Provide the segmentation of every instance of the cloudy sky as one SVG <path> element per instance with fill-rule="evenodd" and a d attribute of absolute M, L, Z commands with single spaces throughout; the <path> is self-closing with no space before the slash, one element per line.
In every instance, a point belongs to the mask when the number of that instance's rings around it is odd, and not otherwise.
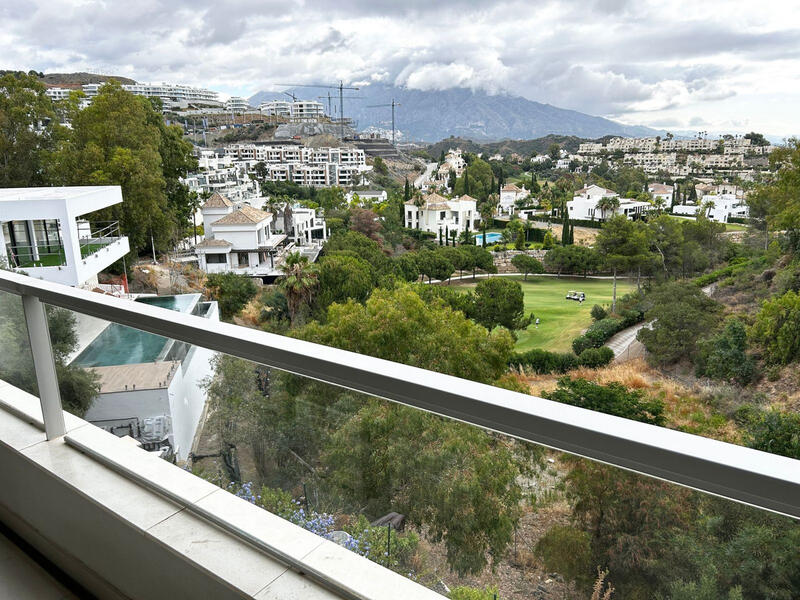
<path fill-rule="evenodd" d="M 313 83 L 342 79 L 362 85 L 376 80 L 425 90 L 461 86 L 511 94 L 625 122 L 669 129 L 720 131 L 759 131 L 778 136 L 800 133 L 800 15 L 796 1 L 750 0 L 544 0 L 540 1 L 406 0 L 134 0 L 0 0 L 0 68 L 34 69 L 49 72 L 84 70 L 122 75 L 146 82 L 179 82 L 212 88 L 225 94 L 249 96 L 259 90 L 275 90 L 280 83 Z"/>

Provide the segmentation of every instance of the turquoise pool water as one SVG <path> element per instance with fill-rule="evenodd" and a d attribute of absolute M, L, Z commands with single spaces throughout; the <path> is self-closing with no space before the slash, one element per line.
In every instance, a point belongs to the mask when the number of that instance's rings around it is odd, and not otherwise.
<path fill-rule="evenodd" d="M 486 235 L 486 244 L 494 244 L 500 242 L 502 239 L 502 234 L 495 232 L 488 232 Z M 475 237 L 476 245 L 481 246 L 483 245 L 483 234 L 477 234 Z"/>
<path fill-rule="evenodd" d="M 83 367 L 110 366 L 152 362 L 158 359 L 171 341 L 167 338 L 115 323 L 111 323 L 76 357 L 72 364 Z M 180 294 L 182 295 L 139 298 L 135 301 L 181 312 L 190 312 L 199 300 L 200 294 Z"/>

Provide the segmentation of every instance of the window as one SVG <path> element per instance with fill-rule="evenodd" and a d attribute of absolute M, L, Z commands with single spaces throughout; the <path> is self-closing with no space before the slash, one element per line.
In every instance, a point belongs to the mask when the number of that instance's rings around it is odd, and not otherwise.
<path fill-rule="evenodd" d="M 206 264 L 227 264 L 227 255 L 223 253 L 214 253 L 212 254 L 206 254 Z"/>
<path fill-rule="evenodd" d="M 440 220 L 444 220 L 445 218 L 445 211 L 441 211 L 439 216 Z"/>
<path fill-rule="evenodd" d="M 248 267 L 249 265 L 249 254 L 245 252 L 239 252 L 238 254 L 237 252 L 238 262 L 238 266 L 241 267 Z"/>

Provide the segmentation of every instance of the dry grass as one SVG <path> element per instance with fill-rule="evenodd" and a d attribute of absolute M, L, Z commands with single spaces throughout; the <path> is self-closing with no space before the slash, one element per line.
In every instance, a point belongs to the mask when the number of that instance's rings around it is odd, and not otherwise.
<path fill-rule="evenodd" d="M 614 382 L 619 382 L 629 389 L 643 390 L 649 397 L 661 400 L 664 404 L 664 414 L 669 428 L 675 429 L 734 443 L 740 443 L 740 433 L 734 423 L 715 411 L 708 401 L 708 397 L 698 388 L 691 388 L 665 376 L 650 366 L 642 359 L 636 359 L 623 363 L 612 364 L 598 369 L 582 367 L 571 371 L 566 374 L 573 378 L 581 378 L 604 385 Z M 538 395 L 554 390 L 561 375 L 557 374 L 543 375 L 529 375 L 517 373 L 518 380 L 527 382 L 531 394 Z"/>

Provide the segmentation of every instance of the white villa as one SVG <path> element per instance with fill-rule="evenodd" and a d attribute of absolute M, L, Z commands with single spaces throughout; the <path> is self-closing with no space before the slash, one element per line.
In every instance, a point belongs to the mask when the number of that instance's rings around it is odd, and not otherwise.
<path fill-rule="evenodd" d="M 674 187 L 669 185 L 657 183 L 652 183 L 648 185 L 648 192 L 652 195 L 654 199 L 660 199 L 664 201 L 664 205 L 668 207 L 670 206 L 673 198 Z"/>
<path fill-rule="evenodd" d="M 253 207 L 245 203 L 235 204 L 221 194 L 215 194 L 203 205 L 202 210 L 205 239 L 195 247 L 199 267 L 208 273 L 231 272 L 257 277 L 275 276 L 286 252 L 293 248 L 315 258 L 328 235 L 325 219 L 317 216 L 314 209 L 297 206 L 291 207 L 283 206 L 276 215 Z"/>
<path fill-rule="evenodd" d="M 514 213 L 516 206 L 516 201 L 530 196 L 530 192 L 524 188 L 521 188 L 512 183 L 504 185 L 500 190 L 500 197 L 498 211 L 501 214 L 511 215 Z"/>
<path fill-rule="evenodd" d="M 624 215 L 630 219 L 639 218 L 650 210 L 653 206 L 648 202 L 620 198 L 616 192 L 596 185 L 590 185 L 576 192 L 572 201 L 567 202 L 569 218 L 579 220 L 605 220 L 616 215 Z M 600 210 L 597 206 L 602 198 L 614 198 L 619 200 L 619 207 L 612 212 Z"/>
<path fill-rule="evenodd" d="M 196 246 L 199 267 L 209 273 L 233 271 L 238 273 L 254 275 L 265 274 L 274 269 L 274 257 L 279 247 L 286 239 L 286 235 L 273 235 L 271 227 L 273 220 L 273 215 L 245 204 L 235 207 L 232 202 L 220 194 L 215 194 L 202 206 L 205 239 Z"/>
<path fill-rule="evenodd" d="M 687 216 L 697 216 L 701 206 L 709 204 L 713 205 L 706 210 L 706 215 L 710 220 L 723 223 L 729 222 L 730 218 L 749 218 L 749 208 L 743 198 L 733 194 L 721 194 L 717 195 L 703 195 L 700 205 L 695 204 L 677 205 L 673 207 L 673 214 Z"/>
<path fill-rule="evenodd" d="M 0 188 L 0 260 L 15 270 L 24 272 L 33 277 L 71 286 L 97 287 L 97 274 L 130 252 L 128 238 L 121 235 L 117 222 L 91 224 L 79 217 L 122 202 L 122 195 L 120 186 L 79 186 L 71 187 Z"/>
<path fill-rule="evenodd" d="M 463 158 L 461 148 L 449 149 L 445 157 L 445 161 L 437 169 L 436 180 L 439 185 L 447 185 L 451 171 L 454 171 L 456 177 L 460 177 L 463 173 L 466 167 L 466 162 Z"/>
<path fill-rule="evenodd" d="M 477 200 L 466 195 L 456 198 L 448 199 L 434 192 L 425 197 L 422 206 L 418 207 L 411 200 L 405 203 L 405 227 L 412 229 L 418 228 L 425 231 L 436 233 L 456 230 L 459 234 L 467 229 L 475 230 L 475 222 L 478 217 L 476 210 Z"/>

